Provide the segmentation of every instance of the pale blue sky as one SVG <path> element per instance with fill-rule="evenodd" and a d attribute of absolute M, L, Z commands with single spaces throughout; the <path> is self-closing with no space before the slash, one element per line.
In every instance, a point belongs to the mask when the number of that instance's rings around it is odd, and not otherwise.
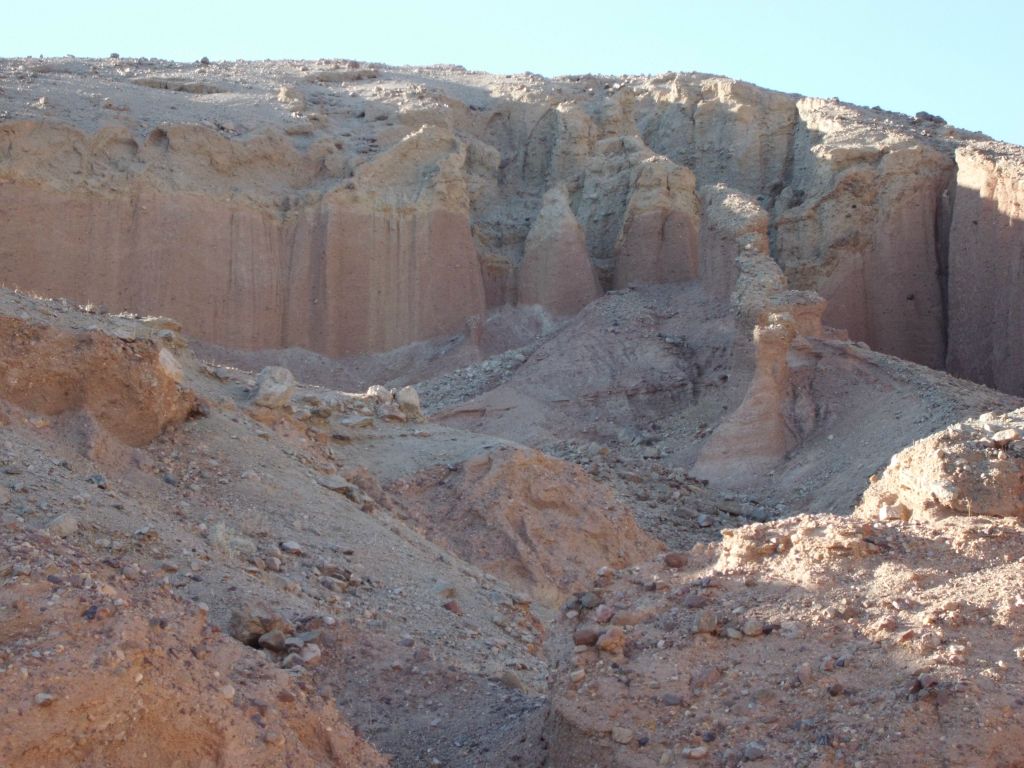
<path fill-rule="evenodd" d="M 1020 42 L 1024 24 L 1024 1 L 995 0 L 953 3 L 947 0 L 833 3 L 802 0 L 698 2 L 694 0 L 615 2 L 376 2 L 372 0 L 324 2 L 213 2 L 138 0 L 131 2 L 49 1 L 8 3 L 0 20 L 0 56 L 53 55 L 105 56 L 114 50 L 124 56 L 149 56 L 180 60 L 344 57 L 398 64 L 454 63 L 498 73 L 531 71 L 546 75 L 587 73 L 657 73 L 671 70 L 707 72 L 741 78 L 768 87 L 907 112 L 930 111 L 961 127 L 981 131 L 1003 140 L 1024 143 L 1024 107 Z"/>

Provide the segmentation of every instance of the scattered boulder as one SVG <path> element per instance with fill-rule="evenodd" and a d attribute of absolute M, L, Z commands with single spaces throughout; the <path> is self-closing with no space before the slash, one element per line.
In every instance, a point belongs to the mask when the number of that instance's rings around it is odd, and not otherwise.
<path fill-rule="evenodd" d="M 254 405 L 269 408 L 279 408 L 288 404 L 294 391 L 295 383 L 293 374 L 286 368 L 278 366 L 267 366 L 261 370 L 257 377 L 256 386 L 252 394 L 251 401 Z"/>
<path fill-rule="evenodd" d="M 72 535 L 77 532 L 79 525 L 77 518 L 71 514 L 65 513 L 54 518 L 46 524 L 45 529 L 50 534 L 61 538 L 65 538 Z"/>
<path fill-rule="evenodd" d="M 280 629 L 274 629 L 259 636 L 258 641 L 259 647 L 276 652 L 283 652 L 285 649 L 285 633 Z"/>
<path fill-rule="evenodd" d="M 624 651 L 626 644 L 626 637 L 622 628 L 618 626 L 612 626 L 600 635 L 596 643 L 596 647 L 602 651 L 613 654 L 620 654 Z"/>
<path fill-rule="evenodd" d="M 599 629 L 592 627 L 582 627 L 574 631 L 573 640 L 575 645 L 592 646 L 596 644 L 602 633 Z"/>
<path fill-rule="evenodd" d="M 396 399 L 399 407 L 408 418 L 416 419 L 421 417 L 421 407 L 419 395 L 416 390 L 411 386 L 404 386 L 397 392 Z"/>
<path fill-rule="evenodd" d="M 666 566 L 670 568 L 682 568 L 686 566 L 688 561 L 686 553 L 676 552 L 669 552 L 664 555 L 663 560 Z"/>
<path fill-rule="evenodd" d="M 233 611 L 229 620 L 228 631 L 231 636 L 247 645 L 259 647 L 260 639 L 276 631 L 282 635 L 283 646 L 283 636 L 290 635 L 294 632 L 294 626 L 280 615 L 254 606 L 246 606 Z M 269 639 L 273 642 L 277 636 L 273 634 Z"/>
<path fill-rule="evenodd" d="M 369 386 L 364 394 L 364 398 L 374 403 L 379 404 L 390 403 L 394 398 L 394 392 L 383 385 L 375 384 Z"/>

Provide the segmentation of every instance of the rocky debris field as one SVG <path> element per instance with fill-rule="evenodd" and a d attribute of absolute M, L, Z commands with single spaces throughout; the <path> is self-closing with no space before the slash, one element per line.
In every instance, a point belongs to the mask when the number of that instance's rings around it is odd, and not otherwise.
<path fill-rule="evenodd" d="M 0 309 L 18 353 L 3 357 L 2 525 L 0 681 L 9 716 L 0 737 L 4 765 L 129 765 L 145 759 L 188 765 L 577 765 L 779 764 L 820 765 L 951 764 L 1010 765 L 1021 726 L 1020 527 L 1019 412 L 989 413 L 916 442 L 868 483 L 863 505 L 850 517 L 794 505 L 767 481 L 733 492 L 693 476 L 660 446 L 695 417 L 659 393 L 660 367 L 641 358 L 629 374 L 647 382 L 652 432 L 624 419 L 613 436 L 573 434 L 579 408 L 601 410 L 601 395 L 582 396 L 591 379 L 561 349 L 590 344 L 588 332 L 568 324 L 509 370 L 505 353 L 488 368 L 507 371 L 493 393 L 532 380 L 534 365 L 558 392 L 552 357 L 573 370 L 576 398 L 554 398 L 551 418 L 570 405 L 572 417 L 536 441 L 549 455 L 507 440 L 494 425 L 468 432 L 426 418 L 420 391 L 377 386 L 353 395 L 297 383 L 287 369 L 266 368 L 257 375 L 196 359 L 171 321 L 103 315 L 6 291 Z M 941 395 L 948 413 L 1014 399 L 845 345 L 841 360 L 874 388 L 879 365 L 927 406 Z M 587 311 L 604 313 L 628 349 L 679 349 L 681 343 L 648 322 L 669 288 L 612 295 Z M 66 376 L 80 376 L 120 400 L 56 397 Z M 811 451 L 819 467 L 840 460 L 850 449 L 833 438 Z M 721 408 L 744 393 L 708 394 L 698 386 L 695 408 Z M 936 508 L 936 482 L 962 488 L 959 503 Z M 1000 505 L 1002 519 L 979 514 L 967 498 Z M 164 426 L 150 443 L 136 437 L 153 422 Z M 797 451 L 779 464 L 779 476 L 804 460 Z"/>
<path fill-rule="evenodd" d="M 552 697 L 551 739 L 561 747 L 555 765 L 591 765 L 607 749 L 617 754 L 611 764 L 637 766 L 680 765 L 699 760 L 714 765 L 870 766 L 1013 765 L 1022 735 L 1022 571 L 1020 521 L 957 517 L 940 522 L 881 521 L 817 514 L 724 531 L 721 543 L 699 546 L 632 569 L 604 571 L 586 591 L 564 605 L 565 631 L 575 646 Z"/>

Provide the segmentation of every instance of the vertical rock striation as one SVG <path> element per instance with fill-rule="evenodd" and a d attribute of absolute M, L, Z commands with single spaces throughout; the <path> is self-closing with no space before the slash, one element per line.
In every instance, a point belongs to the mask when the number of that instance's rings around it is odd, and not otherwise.
<path fill-rule="evenodd" d="M 792 288 L 819 292 L 829 304 L 823 321 L 884 352 L 1024 393 L 1024 344 L 1021 340 L 1021 149 L 984 141 L 926 114 L 917 118 L 776 92 L 722 77 L 674 73 L 652 77 L 495 77 L 454 68 L 373 68 L 373 78 L 312 76 L 296 65 L 272 62 L 245 80 L 231 67 L 142 62 L 126 86 L 106 64 L 82 61 L 39 76 L 52 97 L 55 76 L 67 81 L 62 111 L 10 102 L 0 135 L 0 276 L 8 285 L 109 307 L 178 316 L 189 333 L 221 345 L 248 348 L 299 346 L 330 355 L 372 352 L 459 333 L 484 313 L 517 303 L 542 305 L 557 315 L 573 314 L 601 290 L 650 283 L 698 280 L 723 298 L 733 290 L 735 240 L 705 194 L 720 185 L 742 195 L 761 215 L 768 252 Z M 126 104 L 97 109 L 81 86 L 102 82 Z M 32 92 L 37 80 L 0 61 L 0 74 Z M 174 88 L 140 87 L 149 81 L 174 82 Z"/>
<path fill-rule="evenodd" d="M 987 142 L 976 142 L 957 149 L 957 188 L 949 239 L 949 345 L 946 363 L 950 372 L 1011 393 L 1024 393 L 1024 225 L 1024 158 L 1019 148 Z"/>

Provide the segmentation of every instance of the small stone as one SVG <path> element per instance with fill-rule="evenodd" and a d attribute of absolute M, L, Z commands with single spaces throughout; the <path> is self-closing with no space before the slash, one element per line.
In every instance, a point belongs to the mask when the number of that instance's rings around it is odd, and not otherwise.
<path fill-rule="evenodd" d="M 574 645 L 591 646 L 595 645 L 601 633 L 599 629 L 592 627 L 583 627 L 577 629 L 573 635 Z"/>
<path fill-rule="evenodd" d="M 755 637 L 763 634 L 764 628 L 763 622 L 755 619 L 747 619 L 743 624 L 741 630 L 743 634 L 748 637 Z"/>
<path fill-rule="evenodd" d="M 297 653 L 290 653 L 282 660 L 282 667 L 286 669 L 290 669 L 297 666 L 301 666 L 302 662 L 300 655 Z"/>
<path fill-rule="evenodd" d="M 263 634 L 258 639 L 258 643 L 259 647 L 276 652 L 283 652 L 285 649 L 285 635 L 280 629 L 275 629 Z"/>
<path fill-rule="evenodd" d="M 751 741 L 746 744 L 743 749 L 743 758 L 747 761 L 754 761 L 762 759 L 766 754 L 766 747 L 758 741 Z"/>
<path fill-rule="evenodd" d="M 920 689 L 926 689 L 934 687 L 938 685 L 939 681 L 935 675 L 928 673 L 922 673 L 916 680 L 917 684 Z"/>
<path fill-rule="evenodd" d="M 594 617 L 597 622 L 604 624 L 609 622 L 615 614 L 615 612 L 612 608 L 605 604 L 600 604 L 595 610 Z"/>
<path fill-rule="evenodd" d="M 811 667 L 810 663 L 805 661 L 798 666 L 796 674 L 799 681 L 803 686 L 808 686 L 814 679 L 812 667 Z"/>
<path fill-rule="evenodd" d="M 317 478 L 318 484 L 325 488 L 348 495 L 356 493 L 356 487 L 341 475 L 322 475 Z"/>
<path fill-rule="evenodd" d="M 579 668 L 572 671 L 569 676 L 571 681 L 574 683 L 579 683 L 585 678 L 586 674 L 584 669 Z"/>
<path fill-rule="evenodd" d="M 588 609 L 594 608 L 600 604 L 600 598 L 595 592 L 586 592 L 580 598 L 580 604 L 583 608 Z"/>
<path fill-rule="evenodd" d="M 672 568 L 682 568 L 686 566 L 688 562 L 688 559 L 686 554 L 678 552 L 671 552 L 666 554 L 665 554 L 663 559 L 666 566 Z"/>
<path fill-rule="evenodd" d="M 703 608 L 708 602 L 706 597 L 699 592 L 688 592 L 683 599 L 682 602 L 683 607 L 690 609 L 696 609 Z"/>
<path fill-rule="evenodd" d="M 291 399 L 294 390 L 295 382 L 294 377 L 288 369 L 278 366 L 269 366 L 261 370 L 257 377 L 256 386 L 251 399 L 254 405 L 270 408 L 278 408 L 287 404 Z"/>
<path fill-rule="evenodd" d="M 738 629 L 730 626 L 725 628 L 724 634 L 727 638 L 735 640 L 741 639 L 743 637 L 743 633 Z"/>
<path fill-rule="evenodd" d="M 279 545 L 282 552 L 296 556 L 300 556 L 303 554 L 303 550 L 300 544 L 294 541 L 284 541 Z"/>
<path fill-rule="evenodd" d="M 285 738 L 282 732 L 272 729 L 265 731 L 263 738 L 264 742 L 272 746 L 283 746 L 285 743 Z"/>
<path fill-rule="evenodd" d="M 34 698 L 36 705 L 43 707 L 48 707 L 56 700 L 56 696 L 49 693 L 42 692 L 37 694 Z"/>
<path fill-rule="evenodd" d="M 225 684 L 219 688 L 219 692 L 225 699 L 232 700 L 234 697 L 236 692 L 234 686 L 230 684 Z"/>
<path fill-rule="evenodd" d="M 228 632 L 234 638 L 248 645 L 256 647 L 260 638 L 264 635 L 274 630 L 279 630 L 286 636 L 293 631 L 292 625 L 277 613 L 270 613 L 251 605 L 247 605 L 233 611 L 229 619 Z"/>
<path fill-rule="evenodd" d="M 419 418 L 421 414 L 421 405 L 419 396 L 416 390 L 410 386 L 404 386 L 397 393 L 396 398 L 398 405 L 408 418 Z"/>
<path fill-rule="evenodd" d="M 630 744 L 634 739 L 634 733 L 629 729 L 618 726 L 614 726 L 611 731 L 611 737 L 613 741 L 619 744 Z"/>
<path fill-rule="evenodd" d="M 498 678 L 499 681 L 507 687 L 511 689 L 526 692 L 527 688 L 518 675 L 512 669 L 504 669 Z"/>
<path fill-rule="evenodd" d="M 709 753 L 709 747 L 702 745 L 697 747 L 685 748 L 680 752 L 684 758 L 694 760 L 700 760 L 706 758 Z"/>
<path fill-rule="evenodd" d="M 456 615 L 461 616 L 464 614 L 459 603 L 455 600 L 450 600 L 443 603 L 443 607 L 447 610 Z"/>
<path fill-rule="evenodd" d="M 671 706 L 680 706 L 685 703 L 685 699 L 680 693 L 669 692 L 671 693 L 666 693 L 661 697 L 661 701 L 664 705 Z"/>
<path fill-rule="evenodd" d="M 302 632 L 294 636 L 294 639 L 296 640 L 301 644 L 310 643 L 319 639 L 322 634 L 322 629 L 310 629 L 312 630 Z"/>
<path fill-rule="evenodd" d="M 990 439 L 993 446 L 999 448 L 1005 448 L 1021 437 L 1020 432 L 1016 429 L 1007 429 L 994 433 Z"/>
<path fill-rule="evenodd" d="M 61 538 L 65 538 L 72 535 L 78 531 L 78 521 L 73 515 L 66 513 L 53 518 L 45 527 L 46 532 L 54 536 Z"/>
<path fill-rule="evenodd" d="M 126 579 L 133 580 L 137 580 L 141 575 L 141 568 L 136 564 L 129 564 L 122 569 L 122 574 Z"/>
<path fill-rule="evenodd" d="M 621 627 L 617 626 L 612 626 L 600 635 L 597 641 L 596 646 L 599 650 L 614 654 L 619 654 L 623 652 L 625 648 L 626 640 L 625 634 Z"/>
<path fill-rule="evenodd" d="M 322 651 L 319 645 L 313 643 L 309 643 L 302 648 L 299 654 L 302 663 L 307 666 L 312 666 L 318 664 L 322 657 Z"/>
<path fill-rule="evenodd" d="M 712 610 L 703 610 L 697 616 L 694 627 L 694 631 L 698 633 L 711 634 L 716 631 L 718 623 L 717 615 Z"/>

